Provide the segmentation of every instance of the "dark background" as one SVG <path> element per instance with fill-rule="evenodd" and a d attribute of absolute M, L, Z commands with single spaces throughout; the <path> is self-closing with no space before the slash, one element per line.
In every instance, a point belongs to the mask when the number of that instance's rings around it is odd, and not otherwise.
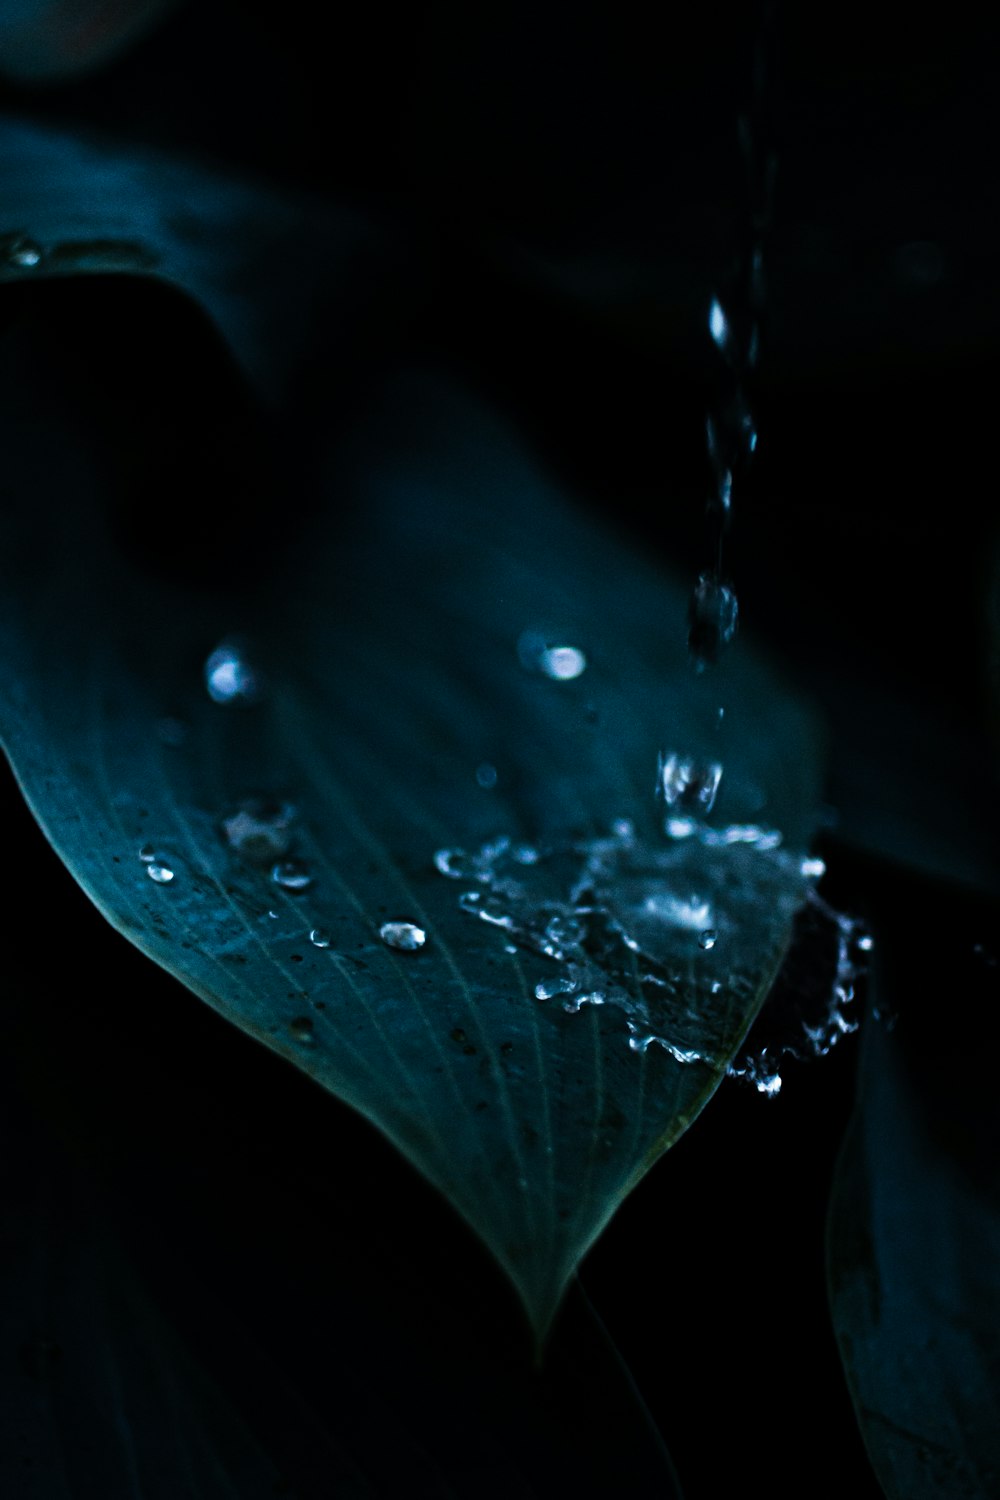
<path fill-rule="evenodd" d="M 314 6 L 213 3 L 186 6 L 101 72 L 44 85 L 4 84 L 7 109 L 102 129 L 349 202 L 380 227 L 397 269 L 366 287 L 350 343 L 309 352 L 303 411 L 265 430 L 222 356 L 190 357 L 203 331 L 150 289 L 99 284 L 6 292 L 8 325 L 28 316 L 46 345 L 55 393 L 83 349 L 93 421 L 112 403 L 129 418 L 106 435 L 119 482 L 171 520 L 134 526 L 130 544 L 198 573 L 237 485 L 249 513 L 268 526 L 268 474 L 293 469 L 305 494 L 381 368 L 429 356 L 506 410 L 580 502 L 691 575 L 708 549 L 703 415 L 719 377 L 704 318 L 741 233 L 736 116 L 748 106 L 756 8 L 459 3 L 335 8 L 321 36 Z M 931 1035 L 955 993 L 995 1000 L 995 972 L 975 947 L 995 941 L 996 621 L 995 425 L 997 328 L 996 30 L 939 13 L 932 25 L 849 6 L 825 13 L 779 6 L 766 102 L 778 170 L 761 367 L 753 392 L 761 433 L 759 461 L 736 503 L 727 559 L 745 623 L 821 708 L 830 730 L 826 897 L 870 922 L 890 1003 Z M 616 1382 L 591 1346 L 593 1324 L 577 1299 L 557 1329 L 548 1384 L 533 1385 L 511 1296 L 481 1250 L 368 1127 L 219 1021 L 103 926 L 7 789 L 17 951 L 8 1024 L 17 1090 L 41 1129 L 72 1145 L 88 1191 L 112 1216 L 168 1317 L 223 1380 L 248 1367 L 242 1340 L 253 1326 L 260 1367 L 300 1392 L 268 1403 L 245 1372 L 241 1396 L 304 1494 L 324 1467 L 322 1440 L 295 1427 L 303 1408 L 330 1415 L 373 1455 L 381 1494 L 418 1493 L 403 1438 L 396 1470 L 384 1450 L 411 1389 L 410 1426 L 449 1426 L 454 1444 L 484 1401 L 541 1493 L 656 1493 Z M 856 1045 L 851 1040 L 824 1062 L 790 1067 L 776 1102 L 731 1083 L 625 1205 L 583 1269 L 583 1283 L 671 1449 L 689 1500 L 760 1483 L 775 1497 L 828 1489 L 875 1495 L 828 1323 L 822 1232 L 829 1181 L 853 1097 Z M 560 1434 L 548 1447 L 523 1410 L 482 1382 L 492 1364 L 523 1384 Z M 154 1084 L 134 1082 L 151 1049 L 162 1062 Z M 202 527 L 197 567 L 184 541 L 194 516 Z M 43 986 L 31 976 L 39 943 L 49 959 Z"/>

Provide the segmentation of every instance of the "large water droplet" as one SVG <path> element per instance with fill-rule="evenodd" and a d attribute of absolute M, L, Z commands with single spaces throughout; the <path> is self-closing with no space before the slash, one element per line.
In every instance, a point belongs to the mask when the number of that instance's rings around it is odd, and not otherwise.
<path fill-rule="evenodd" d="M 391 921 L 382 924 L 379 930 L 380 939 L 391 949 L 401 952 L 416 952 L 424 947 L 427 940 L 425 930 L 410 921 Z"/>
<path fill-rule="evenodd" d="M 204 668 L 205 682 L 209 695 L 213 701 L 220 704 L 247 703 L 255 702 L 260 697 L 260 682 L 242 647 L 234 642 L 223 642 L 209 655 Z"/>
<path fill-rule="evenodd" d="M 675 810 L 677 815 L 703 816 L 710 812 L 714 804 L 723 772 L 723 766 L 717 762 L 700 762 L 680 756 L 675 751 L 668 754 L 660 752 L 657 773 L 657 792 L 667 806 Z M 672 837 L 686 837 L 686 833 L 673 832 Z"/>
<path fill-rule="evenodd" d="M 313 928 L 309 933 L 310 942 L 316 947 L 322 949 L 326 949 L 330 947 L 331 943 L 331 938 L 328 932 L 322 928 Z"/>
<path fill-rule="evenodd" d="M 155 884 L 167 884 L 174 880 L 174 870 L 163 863 L 154 861 L 146 864 L 146 874 Z"/>
<path fill-rule="evenodd" d="M 231 848 L 243 858 L 252 863 L 265 865 L 277 860 L 286 853 L 290 845 L 296 810 L 289 804 L 272 802 L 263 798 L 252 798 L 243 802 L 236 811 L 223 818 L 221 825 L 223 835 Z"/>
<path fill-rule="evenodd" d="M 738 618 L 738 603 L 735 593 L 711 573 L 703 573 L 694 588 L 689 605 L 688 619 L 689 623 L 688 646 L 691 654 L 699 668 L 716 663 L 736 632 Z"/>
<path fill-rule="evenodd" d="M 297 892 L 304 890 L 312 884 L 312 876 L 301 864 L 293 860 L 277 862 L 272 868 L 271 877 L 275 884 L 288 891 Z"/>

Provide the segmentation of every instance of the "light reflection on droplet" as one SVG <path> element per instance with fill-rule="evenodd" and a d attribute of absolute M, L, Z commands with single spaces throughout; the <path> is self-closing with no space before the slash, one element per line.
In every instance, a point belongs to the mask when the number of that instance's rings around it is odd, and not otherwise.
<path fill-rule="evenodd" d="M 416 952 L 424 947 L 427 940 L 425 931 L 414 923 L 403 921 L 390 921 L 382 924 L 379 930 L 380 937 L 387 946 L 396 951 L 403 952 Z"/>
<path fill-rule="evenodd" d="M 218 704 L 249 703 L 256 701 L 260 693 L 259 679 L 241 648 L 235 642 L 223 642 L 211 653 L 206 661 L 204 671 L 206 687 L 211 699 Z"/>
<path fill-rule="evenodd" d="M 168 884 L 174 880 L 174 870 L 161 862 L 146 863 L 146 874 L 155 884 Z"/>
<path fill-rule="evenodd" d="M 292 892 L 299 892 L 309 887 L 312 883 L 312 877 L 305 867 L 295 861 L 290 860 L 276 863 L 272 868 L 271 875 L 273 882 L 283 889 Z"/>
<path fill-rule="evenodd" d="M 311 944 L 318 948 L 323 949 L 330 948 L 331 940 L 329 933 L 324 928 L 313 928 L 310 932 L 309 936 Z"/>

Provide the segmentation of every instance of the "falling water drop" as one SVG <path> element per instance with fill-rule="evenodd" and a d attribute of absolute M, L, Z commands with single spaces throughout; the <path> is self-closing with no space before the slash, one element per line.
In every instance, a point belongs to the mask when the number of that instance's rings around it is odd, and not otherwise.
<path fill-rule="evenodd" d="M 286 891 L 297 892 L 303 891 L 312 884 L 312 877 L 303 865 L 293 860 L 277 862 L 272 868 L 271 875 L 273 882 Z"/>
<path fill-rule="evenodd" d="M 231 640 L 220 644 L 207 658 L 204 669 L 206 687 L 211 699 L 217 704 L 254 703 L 260 696 L 260 684 L 258 676 L 249 662 L 242 647 Z"/>
<path fill-rule="evenodd" d="M 381 925 L 379 932 L 381 940 L 391 949 L 401 952 L 416 952 L 423 948 L 427 940 L 425 930 L 410 921 L 389 921 Z"/>
<path fill-rule="evenodd" d="M 735 592 L 711 573 L 702 573 L 691 595 L 688 614 L 689 631 L 688 638 L 689 650 L 699 669 L 717 662 L 726 646 L 730 643 L 736 631 L 738 619 L 738 603 Z"/>
<path fill-rule="evenodd" d="M 717 762 L 700 763 L 672 752 L 668 754 L 660 752 L 657 774 L 657 795 L 671 808 L 675 808 L 679 814 L 705 815 L 712 810 L 723 772 L 723 766 Z M 685 837 L 686 833 L 672 833 L 672 837 Z"/>

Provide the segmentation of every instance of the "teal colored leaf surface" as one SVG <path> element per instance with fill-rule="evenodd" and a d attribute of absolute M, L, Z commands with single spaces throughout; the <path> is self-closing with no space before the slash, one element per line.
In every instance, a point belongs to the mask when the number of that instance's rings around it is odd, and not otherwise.
<path fill-rule="evenodd" d="M 176 586 L 126 560 L 102 518 L 100 470 L 72 463 L 73 504 L 37 505 L 46 457 L 13 403 L 7 414 L 12 472 L 37 477 L 11 497 L 3 524 L 3 738 L 19 783 L 49 839 L 95 904 L 124 935 L 238 1025 L 369 1118 L 449 1198 L 509 1271 L 537 1328 L 545 1328 L 575 1267 L 629 1190 L 697 1115 L 724 1076 L 781 963 L 806 884 L 801 867 L 816 804 L 817 749 L 808 720 L 743 640 L 718 671 L 697 678 L 686 655 L 686 591 L 573 508 L 504 427 L 423 375 L 393 382 L 296 541 L 275 514 L 274 580 L 240 603 Z M 653 791 L 659 752 L 723 771 L 709 830 L 668 839 Z"/>
<path fill-rule="evenodd" d="M 995 1404 L 1000 1382 L 1000 1209 L 995 1168 L 996 1118 L 994 1090 L 976 1091 L 976 1068 L 949 1066 L 947 1037 L 940 1037 L 922 1061 L 879 1025 L 870 1025 L 865 1039 L 859 1104 L 841 1156 L 830 1208 L 828 1262 L 832 1317 L 862 1432 L 878 1478 L 892 1500 L 946 1497 L 950 1500 L 989 1500 L 1000 1488 L 1000 1435 Z M 967 1096 L 966 1109 L 948 1100 L 956 1088 Z M 979 1127 L 970 1134 L 965 1114 L 979 1115 Z M 953 1027 L 942 1011 L 936 1027 Z"/>

